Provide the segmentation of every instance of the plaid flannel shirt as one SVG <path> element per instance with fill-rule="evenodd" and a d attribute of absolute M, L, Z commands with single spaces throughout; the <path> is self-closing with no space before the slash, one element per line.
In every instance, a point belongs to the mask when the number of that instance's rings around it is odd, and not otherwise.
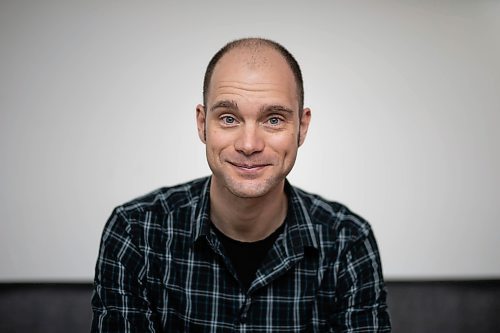
<path fill-rule="evenodd" d="M 209 216 L 209 177 L 173 187 L 163 188 L 116 208 L 105 226 L 97 262 L 92 302 L 93 312 L 92 332 L 345 332 L 390 332 L 390 322 L 386 304 L 386 293 L 376 241 L 368 223 L 338 203 L 330 202 L 286 184 L 289 206 L 286 227 L 265 258 L 248 290 L 242 288 L 235 271 L 210 223 Z"/>

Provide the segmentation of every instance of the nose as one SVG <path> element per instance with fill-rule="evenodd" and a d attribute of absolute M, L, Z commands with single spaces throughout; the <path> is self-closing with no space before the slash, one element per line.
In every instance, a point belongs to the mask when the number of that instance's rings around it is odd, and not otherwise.
<path fill-rule="evenodd" d="M 243 154 L 248 156 L 258 152 L 261 152 L 264 148 L 264 141 L 259 130 L 258 125 L 253 125 L 247 124 L 240 129 L 240 132 L 235 142 L 235 149 L 239 152 Z"/>

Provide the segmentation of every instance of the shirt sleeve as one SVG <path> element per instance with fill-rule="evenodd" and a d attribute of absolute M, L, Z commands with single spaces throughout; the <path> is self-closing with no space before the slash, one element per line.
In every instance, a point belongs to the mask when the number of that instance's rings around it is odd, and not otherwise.
<path fill-rule="evenodd" d="M 391 325 L 386 300 L 387 295 L 383 278 L 378 248 L 372 230 L 369 234 L 355 242 L 348 248 L 340 263 L 337 278 L 336 296 L 337 303 L 335 304 L 334 317 L 335 332 L 352 333 L 362 333 L 391 332 Z"/>
<path fill-rule="evenodd" d="M 145 263 L 143 255 L 136 244 L 132 236 L 134 233 L 132 224 L 123 211 L 116 208 L 108 221 L 103 232 L 96 267 L 94 283 L 94 290 L 92 300 L 93 316 L 91 332 L 109 333 L 114 332 L 126 333 L 137 332 L 158 332 L 155 316 L 148 300 L 145 285 Z"/>

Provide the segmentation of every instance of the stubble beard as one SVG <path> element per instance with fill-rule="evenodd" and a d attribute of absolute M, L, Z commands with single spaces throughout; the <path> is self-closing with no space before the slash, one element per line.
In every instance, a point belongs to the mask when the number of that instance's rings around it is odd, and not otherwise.
<path fill-rule="evenodd" d="M 225 176 L 224 183 L 227 190 L 234 196 L 239 198 L 246 199 L 259 198 L 264 196 L 270 192 L 277 186 L 284 181 L 284 177 L 271 177 L 264 179 L 241 179 L 243 180 L 234 179 L 230 176 Z"/>

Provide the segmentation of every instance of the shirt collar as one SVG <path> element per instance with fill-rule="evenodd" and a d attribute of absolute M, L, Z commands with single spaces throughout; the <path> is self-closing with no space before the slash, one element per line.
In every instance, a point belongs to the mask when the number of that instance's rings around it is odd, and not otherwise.
<path fill-rule="evenodd" d="M 309 213 L 304 202 L 299 193 L 299 190 L 295 188 L 285 179 L 285 188 L 288 198 L 287 224 L 284 231 L 287 241 L 292 247 L 296 249 L 308 247 L 319 249 L 317 235 L 315 230 Z M 195 210 L 194 219 L 195 219 L 192 231 L 193 242 L 196 242 L 201 237 L 210 234 L 210 187 L 211 177 L 208 177 L 203 185 Z"/>
<path fill-rule="evenodd" d="M 286 180 L 285 185 L 285 189 L 288 199 L 287 225 L 285 229 L 286 237 L 289 237 L 288 242 L 296 249 L 302 249 L 305 247 L 311 247 L 319 250 L 317 233 L 311 220 L 311 216 L 307 208 L 307 206 L 300 194 L 300 190 L 294 187 Z"/>
<path fill-rule="evenodd" d="M 210 230 L 210 198 L 209 200 L 210 189 L 211 177 L 207 177 L 202 187 L 200 195 L 198 200 L 195 204 L 194 214 L 193 221 L 192 235 L 193 243 L 197 241 L 199 238 L 208 234 Z"/>

